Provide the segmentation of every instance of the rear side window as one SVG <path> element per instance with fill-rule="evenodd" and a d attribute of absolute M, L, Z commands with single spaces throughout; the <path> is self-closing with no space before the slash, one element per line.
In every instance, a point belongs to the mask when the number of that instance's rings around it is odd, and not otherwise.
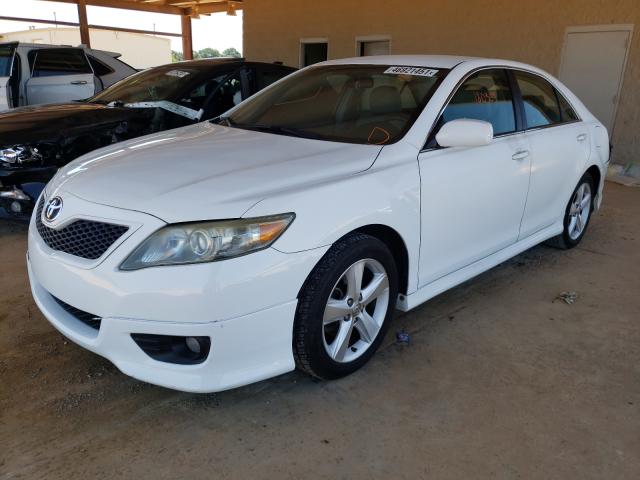
<path fill-rule="evenodd" d="M 62 75 L 89 74 L 93 73 L 88 61 L 83 51 L 78 49 L 42 49 L 30 52 L 30 64 L 33 77 L 45 77 Z"/>
<path fill-rule="evenodd" d="M 537 128 L 562 123 L 562 118 L 557 98 L 555 89 L 551 84 L 541 77 L 529 73 L 516 71 L 515 76 L 518 85 L 520 89 L 524 106 L 525 120 L 526 129 Z"/>
<path fill-rule="evenodd" d="M 115 72 L 112 68 L 107 65 L 94 57 L 88 54 L 88 59 L 91 66 L 95 75 L 100 77 Z"/>
<path fill-rule="evenodd" d="M 458 119 L 470 119 L 486 121 L 493 125 L 494 135 L 499 135 L 514 132 L 516 128 L 516 124 L 513 97 L 506 72 L 500 68 L 491 70 L 483 70 L 472 75 L 460 86 L 443 112 L 440 123 L 444 123 Z"/>

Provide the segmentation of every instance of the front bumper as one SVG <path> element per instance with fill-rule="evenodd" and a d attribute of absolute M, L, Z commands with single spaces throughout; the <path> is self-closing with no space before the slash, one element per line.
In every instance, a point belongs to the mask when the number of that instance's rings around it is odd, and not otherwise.
<path fill-rule="evenodd" d="M 38 282 L 28 261 L 32 293 L 36 303 L 49 322 L 66 337 L 81 346 L 110 360 L 120 371 L 139 380 L 173 389 L 198 393 L 219 391 L 237 387 L 275 376 L 293 370 L 295 366 L 292 354 L 292 334 L 293 322 L 297 301 L 292 301 L 248 315 L 220 322 L 196 323 L 162 322 L 113 317 L 103 318 L 99 331 L 85 325 L 63 309 Z M 209 336 L 212 341 L 210 354 L 204 362 L 196 365 L 181 365 L 157 361 L 148 356 L 131 338 L 131 333 L 141 333 L 183 336 Z"/>
<path fill-rule="evenodd" d="M 92 204 L 65 194 L 65 207 L 69 216 L 60 220 L 60 226 L 75 218 L 82 218 L 78 211 L 93 211 L 92 219 L 114 219 L 131 227 L 129 232 L 98 260 L 88 261 L 49 249 L 39 235 L 32 219 L 29 231 L 28 271 L 33 295 L 37 305 L 52 325 L 72 341 L 110 360 L 124 373 L 141 380 L 174 389 L 193 392 L 212 392 L 236 387 L 284 373 L 293 369 L 292 334 L 298 292 L 309 273 L 325 252 L 326 248 L 286 255 L 272 248 L 234 259 L 206 264 L 150 268 L 131 272 L 120 271 L 117 266 L 148 234 L 164 224 L 158 219 L 141 213 Z M 153 360 L 131 338 L 132 333 L 183 336 L 205 336 L 211 338 L 211 349 L 206 361 L 196 365 L 183 365 Z M 54 297 L 69 305 L 102 318 L 99 330 L 91 328 L 60 306 Z"/>

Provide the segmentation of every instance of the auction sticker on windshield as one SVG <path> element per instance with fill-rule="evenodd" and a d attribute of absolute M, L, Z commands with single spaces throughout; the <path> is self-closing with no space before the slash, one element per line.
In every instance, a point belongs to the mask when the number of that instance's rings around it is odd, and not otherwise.
<path fill-rule="evenodd" d="M 400 66 L 393 66 L 384 71 L 384 74 L 401 74 L 418 76 L 431 77 L 435 76 L 439 71 L 435 69 L 430 69 L 422 67 Z"/>

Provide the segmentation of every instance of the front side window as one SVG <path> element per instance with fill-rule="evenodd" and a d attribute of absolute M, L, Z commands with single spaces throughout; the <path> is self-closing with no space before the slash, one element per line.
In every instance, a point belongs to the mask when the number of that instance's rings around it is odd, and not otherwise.
<path fill-rule="evenodd" d="M 31 52 L 30 58 L 33 77 L 46 77 L 64 75 L 89 74 L 93 73 L 88 61 L 83 51 L 78 49 L 67 49 L 63 50 L 51 49 L 43 49 Z"/>
<path fill-rule="evenodd" d="M 561 113 L 554 87 L 544 79 L 536 75 L 525 72 L 516 71 L 514 72 L 517 83 L 521 93 L 524 106 L 525 120 L 526 129 L 543 127 L 561 123 L 562 121 Z"/>
<path fill-rule="evenodd" d="M 240 76 L 238 72 L 230 76 L 227 74 L 216 77 L 208 81 L 203 85 L 199 86 L 190 93 L 189 102 L 187 105 L 196 110 L 202 108 L 206 108 L 208 118 L 222 114 L 242 101 L 242 92 Z"/>
<path fill-rule="evenodd" d="M 268 90 L 260 92 L 247 100 L 223 120 L 233 127 L 259 130 L 279 134 L 363 144 L 386 144 L 396 142 L 409 129 L 428 101 L 447 71 L 424 68 L 399 68 L 388 65 L 331 65 L 311 68 L 290 76 Z"/>
<path fill-rule="evenodd" d="M 471 119 L 485 121 L 491 123 L 493 127 L 494 135 L 499 135 L 514 132 L 516 128 L 516 124 L 513 97 L 506 72 L 500 69 L 493 70 L 482 70 L 472 75 L 460 86 L 443 112 L 441 117 L 440 124 L 459 119 Z"/>

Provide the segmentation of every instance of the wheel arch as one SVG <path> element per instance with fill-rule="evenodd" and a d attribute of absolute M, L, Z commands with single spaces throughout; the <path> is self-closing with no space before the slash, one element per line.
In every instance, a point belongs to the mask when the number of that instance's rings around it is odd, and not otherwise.
<path fill-rule="evenodd" d="M 593 178 L 595 183 L 594 187 L 596 191 L 595 190 L 594 194 L 597 194 L 600 184 L 602 177 L 602 173 L 600 169 L 596 164 L 591 164 L 593 165 L 589 166 L 583 175 L 588 174 Z"/>
<path fill-rule="evenodd" d="M 381 241 L 388 247 L 394 258 L 398 272 L 398 277 L 399 283 L 398 288 L 398 292 L 405 295 L 407 294 L 409 285 L 409 253 L 406 243 L 400 234 L 393 228 L 387 225 L 381 224 L 369 224 L 353 229 L 336 240 L 334 244 L 353 234 L 358 233 L 369 235 Z M 300 290 L 304 289 L 304 284 Z"/>
<path fill-rule="evenodd" d="M 395 260 L 398 271 L 398 276 L 399 282 L 398 289 L 399 293 L 406 294 L 408 289 L 409 261 L 409 256 L 407 247 L 405 242 L 401 235 L 394 229 L 386 225 L 380 224 L 372 224 L 358 228 L 351 233 L 361 233 L 369 235 L 376 238 L 384 243 L 389 249 Z"/>

